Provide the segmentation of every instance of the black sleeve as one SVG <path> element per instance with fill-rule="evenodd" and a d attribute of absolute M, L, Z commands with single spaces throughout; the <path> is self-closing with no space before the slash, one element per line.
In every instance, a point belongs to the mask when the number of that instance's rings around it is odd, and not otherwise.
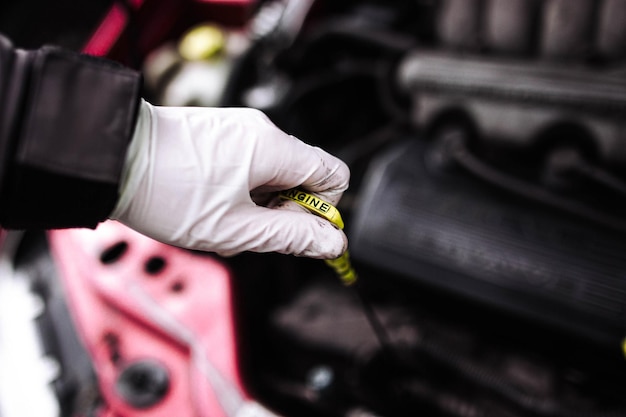
<path fill-rule="evenodd" d="M 138 110 L 141 80 L 139 73 L 107 60 L 92 57 L 53 47 L 44 47 L 38 50 L 28 51 L 13 48 L 7 39 L 0 36 L 0 225 L 5 228 L 35 228 L 44 229 L 74 227 L 94 227 L 111 213 L 118 198 L 118 185 L 128 144 L 132 135 Z"/>

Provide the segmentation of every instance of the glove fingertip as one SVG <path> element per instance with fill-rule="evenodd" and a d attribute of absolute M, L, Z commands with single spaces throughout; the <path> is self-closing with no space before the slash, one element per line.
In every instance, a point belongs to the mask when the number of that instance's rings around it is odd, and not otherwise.
<path fill-rule="evenodd" d="M 344 232 L 340 230 L 330 222 L 322 219 L 316 219 L 316 237 L 304 251 L 297 255 L 320 259 L 333 259 L 338 257 L 347 250 L 348 242 L 347 238 Z"/>

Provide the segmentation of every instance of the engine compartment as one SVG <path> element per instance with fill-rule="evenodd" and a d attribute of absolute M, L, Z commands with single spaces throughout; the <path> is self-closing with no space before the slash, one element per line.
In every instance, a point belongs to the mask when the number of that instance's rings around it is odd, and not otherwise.
<path fill-rule="evenodd" d="M 381 347 L 353 290 L 341 286 L 321 262 L 244 254 L 234 260 L 243 363 L 252 392 L 286 415 L 327 416 L 431 415 L 436 416 L 539 416 L 624 415 L 624 362 L 620 348 L 624 328 L 623 203 L 622 136 L 615 136 L 615 150 L 603 155 L 608 136 L 597 136 L 596 121 L 615 133 L 621 130 L 622 101 L 626 96 L 622 62 L 588 52 L 577 61 L 545 58 L 534 48 L 504 51 L 485 40 L 474 45 L 444 32 L 457 13 L 470 13 L 473 2 L 371 2 L 313 5 L 296 36 L 268 36 L 252 46 L 226 92 L 225 105 L 258 105 L 278 126 L 310 143 L 322 146 L 346 161 L 352 169 L 352 185 L 340 204 L 365 299 L 372 305 L 387 334 L 389 343 Z M 520 20 L 542 13 L 549 15 L 554 4 L 537 2 L 519 15 Z M 602 95 L 595 110 L 592 99 L 576 98 L 576 92 Z M 591 82 L 604 82 L 608 73 L 615 84 L 608 89 L 592 87 Z M 276 92 L 268 101 L 253 100 L 263 88 Z M 428 67 L 432 53 L 445 57 L 445 65 Z M 503 11 L 505 1 L 481 5 Z M 422 65 L 421 70 L 407 70 L 412 58 Z M 511 1 L 508 8 L 527 7 Z"/>
<path fill-rule="evenodd" d="M 244 385 L 250 396 L 282 416 L 396 417 L 422 415 L 446 417 L 626 416 L 626 361 L 622 345 L 626 329 L 625 166 L 626 57 L 618 38 L 623 31 L 618 2 L 482 0 L 356 1 L 340 2 L 269 0 L 260 2 L 251 20 L 249 41 L 229 63 L 227 78 L 223 68 L 193 74 L 188 63 L 178 62 L 153 83 L 148 70 L 146 96 L 156 104 L 167 104 L 167 88 L 190 76 L 181 105 L 204 105 L 218 95 L 220 105 L 259 107 L 282 129 L 343 159 L 352 169 L 351 187 L 339 203 L 359 280 L 359 289 L 343 286 L 322 261 L 271 254 L 246 253 L 220 260 L 230 271 L 238 364 Z M 87 360 L 74 336 L 42 234 L 25 239 L 16 264 L 34 272 L 35 291 L 48 301 L 40 325 L 49 340 L 47 350 L 60 361 L 68 379 L 56 385 L 63 415 L 75 415 L 77 399 L 87 398 L 90 406 L 101 404 L 91 366 L 72 365 Z M 568 36 L 559 39 L 558 15 L 567 11 L 572 22 Z M 370 308 L 382 327 L 383 343 L 365 315 Z M 591 30 L 586 17 L 593 16 L 597 36 L 575 44 Z M 202 88 L 217 79 L 226 81 L 223 91 Z M 69 352 L 54 343 L 56 337 L 67 341 Z M 86 416 L 98 409 L 86 407 Z"/>

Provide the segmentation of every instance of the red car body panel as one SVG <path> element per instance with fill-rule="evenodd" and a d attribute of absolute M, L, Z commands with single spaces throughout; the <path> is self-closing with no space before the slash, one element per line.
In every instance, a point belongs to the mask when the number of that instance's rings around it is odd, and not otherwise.
<path fill-rule="evenodd" d="M 244 405 L 247 397 L 240 378 L 236 357 L 236 344 L 231 303 L 230 273 L 222 263 L 210 257 L 197 255 L 157 242 L 135 232 L 116 222 L 110 221 L 102 224 L 95 230 L 78 229 L 49 232 L 51 250 L 59 271 L 75 326 L 91 358 L 105 403 L 101 415 L 131 416 L 138 415 L 163 416 L 198 416 L 227 417 Z M 150 407 L 133 407 L 119 389 L 120 374 L 134 363 L 147 361 L 158 364 L 168 375 L 167 393 Z"/>

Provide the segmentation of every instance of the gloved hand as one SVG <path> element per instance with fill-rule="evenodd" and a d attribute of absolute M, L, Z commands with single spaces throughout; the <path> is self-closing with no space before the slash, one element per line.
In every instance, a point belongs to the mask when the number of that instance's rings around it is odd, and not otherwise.
<path fill-rule="evenodd" d="M 244 251 L 285 253 L 316 258 L 335 258 L 346 250 L 347 236 L 329 222 L 305 211 L 293 202 L 278 202 L 273 193 L 298 186 L 333 204 L 337 203 L 348 186 L 350 170 L 343 162 L 318 148 L 310 146 L 280 130 L 259 110 L 242 108 L 161 107 L 142 101 L 135 134 L 129 148 L 120 189 L 120 199 L 110 217 L 154 239 L 180 247 L 215 252 L 227 256 Z"/>

